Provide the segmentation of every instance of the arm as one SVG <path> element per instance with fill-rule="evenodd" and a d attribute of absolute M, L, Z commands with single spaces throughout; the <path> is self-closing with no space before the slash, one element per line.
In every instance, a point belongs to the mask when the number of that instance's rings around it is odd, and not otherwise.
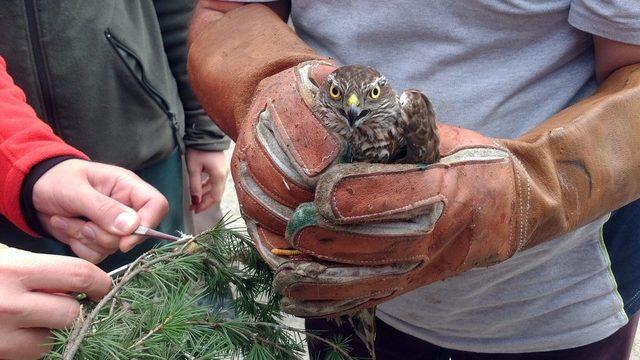
<path fill-rule="evenodd" d="M 38 119 L 34 111 L 26 102 L 26 96 L 14 83 L 6 71 L 6 64 L 0 56 L 0 185 L 3 195 L 0 199 L 0 213 L 21 229 L 33 235 L 37 233 L 27 225 L 21 206 L 21 190 L 26 176 L 34 166 L 50 158 L 67 156 L 69 157 L 87 159 L 86 155 L 66 144 L 54 134 L 46 124 Z"/>
<path fill-rule="evenodd" d="M 60 140 L 45 123 L 39 120 L 31 107 L 27 104 L 24 93 L 15 85 L 6 71 L 4 60 L 0 57 L 0 189 L 3 195 L 0 199 L 0 213 L 25 232 L 35 235 L 40 231 L 50 233 L 57 239 L 69 245 L 76 254 L 96 263 L 119 248 L 126 252 L 143 238 L 130 235 L 140 223 L 153 227 L 159 223 L 167 210 L 166 199 L 156 190 L 129 171 L 121 168 L 86 161 L 87 156 Z"/>
<path fill-rule="evenodd" d="M 205 113 L 194 95 L 188 80 L 186 68 L 187 46 L 187 36 L 189 24 L 193 8 L 194 0 L 155 0 L 154 3 L 162 35 L 166 55 L 173 74 L 178 85 L 178 89 L 185 113 L 185 146 L 206 151 L 221 151 L 228 148 L 229 141 Z"/>
<path fill-rule="evenodd" d="M 264 79 L 300 64 L 304 61 L 326 59 L 317 54 L 302 41 L 271 8 L 260 4 L 247 5 L 220 1 L 201 1 L 198 5 L 198 11 L 195 15 L 192 26 L 188 68 L 192 85 L 201 103 L 209 115 L 217 119 L 219 126 L 235 140 L 242 122 L 251 104 L 259 83 Z M 279 2 L 269 6 L 284 6 Z"/>
<path fill-rule="evenodd" d="M 242 0 L 236 1 L 203 0 L 199 0 L 196 5 L 193 18 L 189 30 L 189 43 L 192 43 L 196 35 L 209 25 L 222 17 L 225 13 L 245 5 Z M 289 16 L 291 5 L 290 0 L 276 0 L 264 3 L 275 13 L 285 22 L 286 22 Z"/>

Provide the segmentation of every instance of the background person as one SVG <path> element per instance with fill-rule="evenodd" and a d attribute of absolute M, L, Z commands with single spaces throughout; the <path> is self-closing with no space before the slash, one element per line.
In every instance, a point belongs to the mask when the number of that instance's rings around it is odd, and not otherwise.
<path fill-rule="evenodd" d="M 71 325 L 80 313 L 80 304 L 68 293 L 83 292 L 97 301 L 108 292 L 111 286 L 111 277 L 90 262 L 97 263 L 118 249 L 129 250 L 144 238 L 130 235 L 139 224 L 155 227 L 168 211 L 167 200 L 156 190 L 130 171 L 113 166 L 89 162 L 86 155 L 70 146 L 54 135 L 50 128 L 38 119 L 34 111 L 25 101 L 25 95 L 13 82 L 7 73 L 4 59 L 0 56 L 0 194 L 0 213 L 23 231 L 34 234 L 34 229 L 29 226 L 39 219 L 46 229 L 71 248 L 81 259 L 63 256 L 36 254 L 0 245 L 0 329 L 4 337 L 0 344 L 0 359 L 38 359 L 50 349 L 50 329 L 62 329 Z M 60 231 L 51 225 L 56 219 L 69 225 L 66 231 Z M 96 236 L 70 236 L 90 231 Z M 0 242 L 5 242 L 5 233 Z"/>
<path fill-rule="evenodd" d="M 185 231 L 184 211 L 185 207 L 183 174 L 188 174 L 193 207 L 197 211 L 204 210 L 220 197 L 228 169 L 222 152 L 229 142 L 203 112 L 188 84 L 185 67 L 187 29 L 194 1 L 185 0 L 103 1 L 68 0 L 53 2 L 13 0 L 4 3 L 0 12 L 0 53 L 5 57 L 9 70 L 40 118 L 52 127 L 54 132 L 68 143 L 84 152 L 94 161 L 120 166 L 131 170 L 161 192 L 169 202 L 170 211 L 158 229 L 170 233 Z M 0 219 L 0 229 L 11 246 L 38 252 L 71 255 L 73 250 L 49 236 L 34 224 L 36 232 L 45 238 L 30 237 L 21 232 L 6 219 Z M 111 269 L 130 261 L 154 245 L 150 240 L 128 254 L 117 253 L 100 266 Z M 73 226 L 57 220 L 53 225 L 58 233 L 72 230 Z M 186 155 L 187 171 L 183 171 L 182 155 Z M 88 236 L 90 232 L 79 234 L 71 232 L 67 236 Z"/>

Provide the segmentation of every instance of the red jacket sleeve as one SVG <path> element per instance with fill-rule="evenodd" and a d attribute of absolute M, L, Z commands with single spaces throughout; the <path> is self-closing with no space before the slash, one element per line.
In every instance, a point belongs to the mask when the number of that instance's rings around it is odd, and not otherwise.
<path fill-rule="evenodd" d="M 26 175 L 32 167 L 49 158 L 60 156 L 72 156 L 87 159 L 86 155 L 74 148 L 66 144 L 52 132 L 51 128 L 39 120 L 35 112 L 26 102 L 26 96 L 15 84 L 7 72 L 5 60 L 0 56 L 0 213 L 25 232 L 35 236 L 34 231 L 27 226 L 20 205 L 21 188 Z"/>

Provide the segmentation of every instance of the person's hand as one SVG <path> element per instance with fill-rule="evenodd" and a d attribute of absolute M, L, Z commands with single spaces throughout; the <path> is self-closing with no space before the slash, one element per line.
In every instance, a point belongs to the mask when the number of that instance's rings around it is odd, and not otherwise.
<path fill-rule="evenodd" d="M 245 217 L 256 224 L 280 235 L 284 235 L 284 231 L 293 211 L 300 203 L 311 201 L 314 195 L 314 187 L 319 177 L 330 165 L 341 161 L 345 152 L 344 146 L 335 135 L 329 132 L 312 111 L 312 92 L 316 90 L 314 83 L 321 83 L 329 72 L 336 68 L 334 64 L 314 61 L 289 69 L 262 81 L 246 120 L 243 124 L 232 159 L 232 172 L 241 209 Z"/>
<path fill-rule="evenodd" d="M 223 151 L 204 151 L 188 148 L 186 154 L 186 159 L 189 178 L 189 185 L 192 203 L 191 209 L 196 213 L 201 212 L 211 207 L 212 205 L 221 201 L 224 190 L 229 169 L 225 155 Z"/>
<path fill-rule="evenodd" d="M 75 159 L 64 161 L 48 170 L 35 184 L 33 190 L 33 205 L 45 230 L 61 242 L 68 244 L 77 255 L 96 264 L 119 249 L 124 252 L 128 251 L 145 238 L 131 234 L 140 224 L 152 228 L 158 225 L 168 211 L 168 202 L 163 195 L 132 172 L 119 167 Z"/>
<path fill-rule="evenodd" d="M 219 13 L 213 18 L 203 16 L 210 13 L 210 6 L 204 6 L 200 15 L 194 15 L 194 28 L 198 28 L 190 46 L 188 66 L 190 81 L 199 101 L 207 113 L 226 134 L 237 142 L 230 166 L 242 211 L 246 219 L 267 231 L 273 231 L 282 237 L 289 217 L 300 203 L 312 201 L 314 185 L 319 175 L 331 164 L 340 160 L 342 149 L 340 141 L 324 127 L 311 110 L 313 90 L 336 67 L 334 63 L 317 54 L 299 39 L 280 17 L 263 5 L 253 4 L 230 9 L 213 7 L 226 14 Z M 279 159 L 285 159 L 286 163 L 279 163 Z M 274 201 L 261 201 L 264 197 Z M 212 43 L 217 48 L 213 52 Z"/>
<path fill-rule="evenodd" d="M 14 359 L 18 360 L 39 359 L 50 350 L 52 341 L 50 329 L 63 329 L 71 326 L 80 313 L 80 304 L 68 294 L 75 292 L 85 293 L 94 300 L 99 300 L 109 291 L 112 283 L 110 277 L 96 266 L 86 261 L 76 258 L 53 255 L 36 254 L 7 247 L 0 243 L 0 332 L 2 336 L 0 343 L 0 358 L 10 360 Z"/>

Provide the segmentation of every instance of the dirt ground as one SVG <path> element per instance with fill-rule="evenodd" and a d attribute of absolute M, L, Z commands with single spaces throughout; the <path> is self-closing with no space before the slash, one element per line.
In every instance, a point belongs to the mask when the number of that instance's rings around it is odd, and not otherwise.
<path fill-rule="evenodd" d="M 196 232 L 201 229 L 204 230 L 213 222 L 212 219 L 217 219 L 223 214 L 228 214 L 234 218 L 240 218 L 240 214 L 231 176 L 229 176 L 220 208 L 212 209 L 202 214 L 200 214 L 194 218 L 196 226 Z M 637 332 L 630 360 L 640 360 L 640 331 Z M 292 317 L 288 317 L 285 322 L 289 325 L 301 328 L 303 327 L 303 323 L 302 319 Z M 230 152 L 227 153 L 227 158 L 230 159 Z"/>

